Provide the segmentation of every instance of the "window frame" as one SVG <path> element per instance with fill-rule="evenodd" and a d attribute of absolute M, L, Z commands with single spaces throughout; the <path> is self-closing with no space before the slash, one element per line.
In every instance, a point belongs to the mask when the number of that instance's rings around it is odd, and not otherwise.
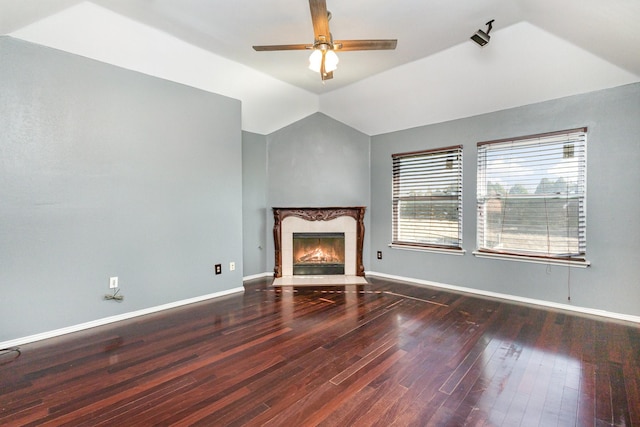
<path fill-rule="evenodd" d="M 586 221 L 587 187 L 587 127 L 580 128 L 481 142 L 477 143 L 477 175 L 476 208 L 476 250 L 472 253 L 479 257 L 483 257 L 585 267 L 591 264 L 586 259 Z M 488 161 L 487 150 L 503 150 L 507 152 L 509 143 L 513 145 L 514 151 L 531 148 L 537 145 L 551 145 L 557 150 L 561 144 L 563 148 L 563 156 L 573 158 L 575 154 L 576 141 L 579 149 L 579 158 L 573 166 L 575 173 L 579 180 L 575 186 L 576 194 L 570 196 L 570 192 L 545 193 L 539 196 L 532 195 L 520 196 L 520 199 L 544 200 L 546 207 L 547 200 L 565 197 L 565 201 L 575 200 L 577 215 L 574 219 L 577 225 L 570 230 L 577 236 L 577 251 L 573 253 L 550 253 L 551 244 L 547 243 L 547 253 L 541 250 L 528 251 L 521 248 L 494 249 L 486 247 L 486 227 L 489 222 L 486 210 L 488 201 L 501 198 L 491 197 L 487 187 L 491 182 L 486 175 Z M 550 237 L 549 226 L 549 219 L 546 217 L 547 235 L 547 241 Z M 543 178 L 549 179 L 553 174 L 545 174 Z M 538 155 L 528 154 L 527 160 Z M 508 192 L 503 197 L 505 201 L 509 199 Z M 500 171 L 508 170 L 509 166 L 504 166 Z M 570 220 L 567 213 L 567 229 Z M 568 152 L 568 144 L 572 144 Z M 506 203 L 501 208 L 505 209 Z"/>
<path fill-rule="evenodd" d="M 463 145 L 458 145 L 417 151 L 392 154 L 392 242 L 389 246 L 394 248 L 445 253 L 453 253 L 460 254 L 464 253 L 462 248 L 463 224 L 462 199 L 463 191 Z M 402 236 L 399 229 L 401 219 L 400 206 L 402 201 L 417 201 L 434 204 L 455 201 L 457 214 L 456 218 L 457 236 L 454 240 L 454 244 L 445 244 L 431 243 L 414 239 L 406 239 L 406 235 Z M 438 181 L 438 177 L 449 185 L 456 185 L 456 195 L 438 195 L 406 196 L 402 195 L 402 186 L 407 184 L 408 179 L 402 177 L 401 161 L 411 161 L 411 158 L 418 163 L 414 166 L 420 169 L 413 171 L 415 180 L 415 173 L 420 174 L 417 184 L 430 184 L 435 185 Z M 455 156 L 451 162 L 453 173 L 443 175 L 434 170 L 428 171 L 429 167 L 438 167 L 448 169 L 448 156 Z M 434 176 L 428 177 L 430 171 Z M 403 171 L 407 173 L 407 166 Z M 432 221 L 435 218 L 427 218 Z M 433 156 L 432 160 L 427 159 Z"/>

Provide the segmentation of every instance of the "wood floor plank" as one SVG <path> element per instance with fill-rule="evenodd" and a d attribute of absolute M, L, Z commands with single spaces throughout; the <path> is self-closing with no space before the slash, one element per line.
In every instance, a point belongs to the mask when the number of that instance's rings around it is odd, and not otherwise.
<path fill-rule="evenodd" d="M 640 325 L 482 298 L 378 278 L 368 278 L 369 284 L 356 286 L 272 287 L 270 278 L 245 283 L 245 292 L 22 346 L 18 355 L 0 355 L 0 425 L 109 426 L 113 425 L 344 426 L 459 426 L 640 425 Z"/>
<path fill-rule="evenodd" d="M 357 372 L 365 367 L 396 344 L 395 340 L 386 340 L 372 351 L 344 370 L 340 373 L 329 380 L 329 382 L 335 385 L 340 385 L 344 381 Z"/>

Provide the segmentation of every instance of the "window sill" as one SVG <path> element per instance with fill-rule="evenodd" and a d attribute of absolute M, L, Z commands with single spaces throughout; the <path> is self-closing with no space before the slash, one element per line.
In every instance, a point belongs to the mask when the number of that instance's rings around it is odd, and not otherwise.
<path fill-rule="evenodd" d="M 452 249 L 440 248 L 432 247 L 434 248 L 427 247 L 413 246 L 407 245 L 389 244 L 388 246 L 393 249 L 407 250 L 411 251 L 424 252 L 446 254 L 463 256 L 466 252 L 464 249 Z"/>
<path fill-rule="evenodd" d="M 473 255 L 479 258 L 485 258 L 532 263 L 551 265 L 556 265 L 580 268 L 587 268 L 592 264 L 587 260 L 569 260 L 546 258 L 537 258 L 524 256 L 483 252 L 475 251 L 474 250 Z"/>

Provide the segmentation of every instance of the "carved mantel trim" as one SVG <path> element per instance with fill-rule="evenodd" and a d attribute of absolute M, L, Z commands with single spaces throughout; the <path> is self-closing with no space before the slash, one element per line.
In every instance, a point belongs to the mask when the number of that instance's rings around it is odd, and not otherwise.
<path fill-rule="evenodd" d="M 282 277 L 282 259 L 281 246 L 282 222 L 286 217 L 294 216 L 309 221 L 329 221 L 339 217 L 346 216 L 353 217 L 356 221 L 356 276 L 364 276 L 363 256 L 362 255 L 365 229 L 364 224 L 364 216 L 366 207 L 308 207 L 288 208 L 276 207 L 272 208 L 274 215 L 274 227 L 273 232 L 274 238 L 275 258 L 274 277 Z"/>

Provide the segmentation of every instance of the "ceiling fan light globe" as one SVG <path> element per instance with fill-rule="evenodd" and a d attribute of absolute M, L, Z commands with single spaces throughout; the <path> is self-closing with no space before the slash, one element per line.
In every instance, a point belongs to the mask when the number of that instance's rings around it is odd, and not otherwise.
<path fill-rule="evenodd" d="M 314 49 L 309 58 L 309 69 L 315 72 L 320 72 L 322 60 L 322 51 L 318 49 Z"/>
<path fill-rule="evenodd" d="M 325 56 L 325 68 L 326 72 L 331 72 L 336 70 L 339 59 L 337 55 L 333 50 L 328 50 Z"/>

